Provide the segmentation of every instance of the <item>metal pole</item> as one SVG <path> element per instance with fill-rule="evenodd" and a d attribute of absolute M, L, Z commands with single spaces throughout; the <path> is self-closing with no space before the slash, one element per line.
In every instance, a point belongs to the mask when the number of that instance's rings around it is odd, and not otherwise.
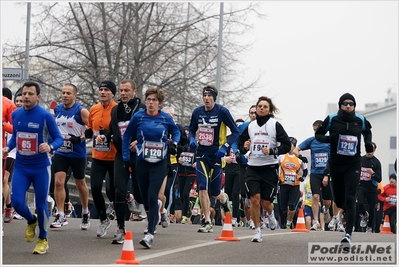
<path fill-rule="evenodd" d="M 224 4 L 222 1 L 220 4 L 220 10 L 219 29 L 219 38 L 218 43 L 217 62 L 216 82 L 216 87 L 218 90 L 218 96 L 216 100 L 217 104 L 218 103 L 220 102 L 221 94 L 221 86 L 220 88 L 221 80 L 221 69 L 222 49 L 222 45 L 223 21 L 223 10 Z"/>
<path fill-rule="evenodd" d="M 26 40 L 25 55 L 24 74 L 24 79 L 26 82 L 29 78 L 29 49 L 30 31 L 30 26 L 31 8 L 31 4 L 29 1 L 27 4 L 27 15 L 26 34 Z"/>
<path fill-rule="evenodd" d="M 183 76 L 183 102 L 181 111 L 183 115 L 186 111 L 185 110 L 186 104 L 185 97 L 187 89 L 187 61 L 188 43 L 188 34 L 189 30 L 188 28 L 190 16 L 190 3 L 188 3 L 187 10 L 187 19 L 186 24 L 187 26 L 185 40 L 185 50 L 184 57 Z"/>

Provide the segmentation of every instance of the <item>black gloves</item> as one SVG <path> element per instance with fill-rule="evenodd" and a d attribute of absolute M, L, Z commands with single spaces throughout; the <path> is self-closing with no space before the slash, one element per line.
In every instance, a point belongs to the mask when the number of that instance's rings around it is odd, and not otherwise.
<path fill-rule="evenodd" d="M 297 157 L 301 160 L 303 161 L 301 162 L 308 163 L 308 159 L 305 157 L 301 155 L 300 155 Z"/>
<path fill-rule="evenodd" d="M 169 146 L 168 151 L 170 155 L 177 155 L 177 145 L 173 143 L 169 144 Z"/>
<path fill-rule="evenodd" d="M 301 182 L 303 182 L 304 181 L 304 177 L 300 177 L 299 180 Z"/>
<path fill-rule="evenodd" d="M 237 163 L 241 164 L 242 162 L 242 160 L 241 155 L 239 151 L 238 150 L 235 154 Z"/>
<path fill-rule="evenodd" d="M 81 143 L 82 139 L 81 141 L 80 135 L 79 137 L 71 134 L 69 134 L 70 138 L 69 140 L 70 140 L 72 144 L 77 144 Z"/>
<path fill-rule="evenodd" d="M 367 142 L 366 144 L 365 142 L 365 149 L 367 153 L 370 153 L 374 151 L 374 150 L 373 146 L 371 142 Z"/>
<path fill-rule="evenodd" d="M 91 128 L 89 128 L 85 130 L 85 137 L 86 139 L 94 137 L 93 136 L 93 132 Z"/>

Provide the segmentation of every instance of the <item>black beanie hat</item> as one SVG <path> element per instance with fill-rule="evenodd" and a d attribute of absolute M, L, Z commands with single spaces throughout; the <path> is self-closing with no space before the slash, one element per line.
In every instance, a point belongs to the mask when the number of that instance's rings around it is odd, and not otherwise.
<path fill-rule="evenodd" d="M 353 101 L 354 103 L 354 107 L 356 107 L 356 103 L 355 99 L 353 95 L 349 93 L 347 93 L 343 94 L 340 98 L 338 104 L 339 109 L 340 108 L 342 103 L 343 102 L 347 99 L 349 99 Z"/>
<path fill-rule="evenodd" d="M 100 85 L 99 88 L 102 87 L 106 87 L 114 94 L 112 95 L 116 95 L 116 85 L 111 81 L 105 80 L 107 81 L 103 81 Z"/>
<path fill-rule="evenodd" d="M 397 180 L 397 177 L 395 173 L 391 173 L 393 174 L 390 174 L 389 179 L 393 178 L 393 179 Z"/>
<path fill-rule="evenodd" d="M 6 97 L 10 100 L 12 100 L 12 94 L 11 90 L 7 87 L 3 87 L 2 90 L 3 97 L 4 96 Z"/>

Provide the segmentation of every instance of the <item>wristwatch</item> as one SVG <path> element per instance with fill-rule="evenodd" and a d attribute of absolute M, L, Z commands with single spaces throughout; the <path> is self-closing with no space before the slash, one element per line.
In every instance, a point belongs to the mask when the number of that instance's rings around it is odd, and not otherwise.
<path fill-rule="evenodd" d="M 81 143 L 82 142 L 85 140 L 85 136 L 80 136 Z"/>
<path fill-rule="evenodd" d="M 52 144 L 48 145 L 50 146 L 50 152 L 48 153 L 53 154 L 54 152 L 54 148 Z"/>

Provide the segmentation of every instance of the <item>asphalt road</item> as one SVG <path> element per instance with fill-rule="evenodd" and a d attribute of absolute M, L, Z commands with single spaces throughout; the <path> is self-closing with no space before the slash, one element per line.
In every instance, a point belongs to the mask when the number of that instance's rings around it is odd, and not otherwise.
<path fill-rule="evenodd" d="M 272 230 L 263 228 L 263 242 L 259 243 L 250 242 L 254 231 L 246 228 L 233 228 L 233 235 L 241 241 L 218 241 L 213 239 L 222 236 L 223 226 L 214 226 L 214 233 L 197 233 L 198 225 L 186 225 L 172 224 L 167 228 L 157 227 L 153 245 L 151 249 L 147 249 L 139 244 L 140 239 L 144 236 L 143 231 L 146 227 L 146 223 L 128 221 L 125 229 L 133 233 L 133 247 L 136 260 L 140 261 L 140 265 L 258 265 L 308 265 L 308 242 L 334 242 L 338 244 L 342 236 L 341 232 L 313 231 L 306 233 L 299 233 L 283 229 Z M 112 221 L 112 225 L 104 238 L 96 238 L 96 231 L 100 220 L 91 220 L 91 227 L 88 231 L 79 230 L 80 218 L 68 218 L 69 225 L 56 229 L 49 229 L 48 238 L 50 247 L 47 254 L 43 255 L 32 254 L 36 242 L 29 243 L 25 241 L 24 236 L 26 225 L 26 220 L 14 220 L 10 223 L 3 223 L 4 233 L 2 251 L 2 265 L 117 265 L 116 260 L 121 258 L 123 245 L 110 244 L 116 227 L 116 221 Z M 352 242 L 361 242 L 365 244 L 370 244 L 374 242 L 395 242 L 395 255 L 397 254 L 396 245 L 397 239 L 395 234 L 378 234 L 354 233 Z M 367 265 L 383 265 L 385 262 L 367 262 Z M 397 261 L 395 256 L 395 266 Z"/>

